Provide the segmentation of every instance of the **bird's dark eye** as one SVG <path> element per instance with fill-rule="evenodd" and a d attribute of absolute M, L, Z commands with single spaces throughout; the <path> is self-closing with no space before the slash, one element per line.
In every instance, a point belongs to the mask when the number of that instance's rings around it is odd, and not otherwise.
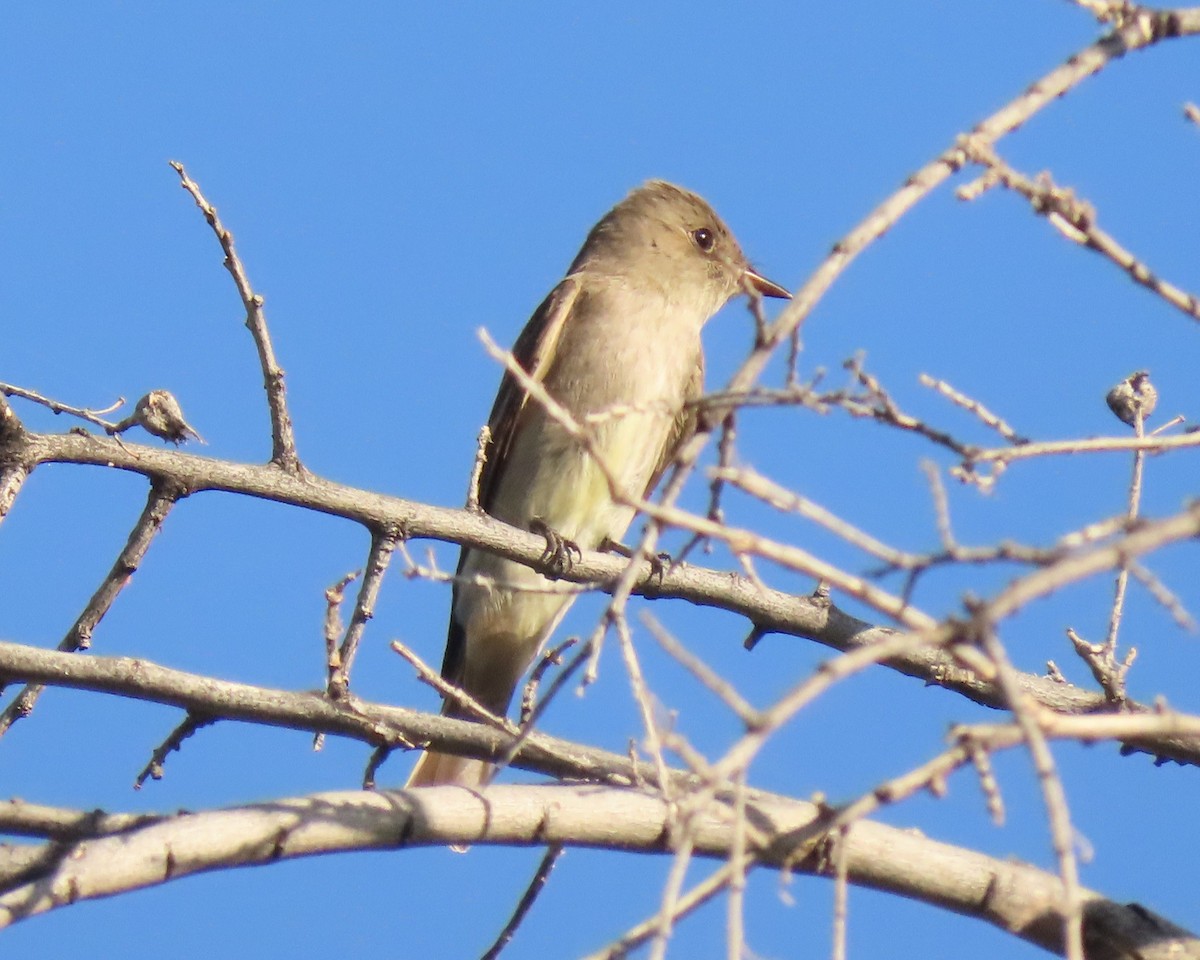
<path fill-rule="evenodd" d="M 712 231 L 707 228 L 700 228 L 692 232 L 692 237 L 699 248 L 704 252 L 711 252 L 715 244 L 715 237 Z"/>

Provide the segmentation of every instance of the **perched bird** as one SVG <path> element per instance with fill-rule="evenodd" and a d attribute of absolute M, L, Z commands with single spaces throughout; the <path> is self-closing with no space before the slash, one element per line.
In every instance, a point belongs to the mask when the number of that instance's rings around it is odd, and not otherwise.
<path fill-rule="evenodd" d="M 630 193 L 594 226 L 565 277 L 542 302 L 516 341 L 513 353 L 519 365 L 574 417 L 588 425 L 604 468 L 508 374 L 504 376 L 489 419 L 491 438 L 479 483 L 479 504 L 491 517 L 545 534 L 549 547 L 594 549 L 620 540 L 635 511 L 612 500 L 605 468 L 631 496 L 647 496 L 695 426 L 695 411 L 687 405 L 701 395 L 703 384 L 702 326 L 732 297 L 742 292 L 787 299 L 789 292 L 754 271 L 727 226 L 700 196 L 665 181 L 651 181 Z M 506 713 L 518 683 L 569 606 L 572 594 L 533 569 L 479 550 L 463 548 L 454 589 L 442 675 L 497 715 Z M 408 785 L 451 783 L 478 787 L 491 776 L 490 763 L 429 751 L 419 759 Z M 443 714 L 468 718 L 470 714 L 447 697 Z"/>

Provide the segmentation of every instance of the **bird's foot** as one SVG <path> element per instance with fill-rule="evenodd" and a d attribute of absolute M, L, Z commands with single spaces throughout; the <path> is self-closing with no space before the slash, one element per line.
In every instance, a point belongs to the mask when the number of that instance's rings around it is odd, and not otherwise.
<path fill-rule="evenodd" d="M 552 578 L 560 577 L 569 572 L 576 561 L 582 557 L 581 549 L 575 542 L 564 537 L 550 526 L 541 517 L 533 517 L 529 524 L 530 531 L 543 536 L 546 541 L 546 548 L 541 557 L 541 562 L 546 567 L 545 574 Z"/>
<path fill-rule="evenodd" d="M 656 578 L 661 586 L 665 573 L 672 561 L 670 554 L 665 552 L 661 552 L 653 556 L 647 558 L 651 568 L 651 575 Z M 625 544 L 606 536 L 602 541 L 598 549 L 604 552 L 611 552 L 629 559 L 633 558 L 633 550 Z"/>

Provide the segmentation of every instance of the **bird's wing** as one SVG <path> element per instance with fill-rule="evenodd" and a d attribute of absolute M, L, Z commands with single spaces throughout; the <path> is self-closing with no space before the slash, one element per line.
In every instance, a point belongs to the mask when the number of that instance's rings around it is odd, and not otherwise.
<path fill-rule="evenodd" d="M 696 431 L 698 411 L 693 403 L 702 396 L 704 380 L 704 359 L 701 353 L 697 358 L 697 364 L 685 390 L 684 404 L 676 416 L 672 429 L 642 497 L 649 497 L 679 450 L 691 437 Z"/>
<path fill-rule="evenodd" d="M 535 381 L 542 382 L 552 364 L 563 327 L 579 292 L 580 284 L 575 277 L 567 277 L 557 285 L 538 307 L 515 342 L 512 352 L 515 360 Z M 512 374 L 506 371 L 499 388 L 488 422 L 491 433 L 479 479 L 478 502 L 485 511 L 490 510 L 529 396 Z M 442 669 L 443 677 L 454 684 L 460 683 L 462 665 L 465 654 L 465 637 L 462 628 L 451 615 Z M 461 574 L 469 552 L 467 548 L 462 548 L 457 571 Z M 457 585 L 452 592 L 457 596 Z"/>
<path fill-rule="evenodd" d="M 512 352 L 517 363 L 537 382 L 543 381 L 555 357 L 557 345 L 567 318 L 578 295 L 580 283 L 574 278 L 568 277 L 556 286 L 536 310 L 515 342 Z M 522 412 L 528 400 L 528 394 L 512 374 L 505 372 L 488 421 L 491 437 L 479 482 L 479 502 L 484 510 L 489 510 L 508 459 L 508 455 L 518 430 Z"/>

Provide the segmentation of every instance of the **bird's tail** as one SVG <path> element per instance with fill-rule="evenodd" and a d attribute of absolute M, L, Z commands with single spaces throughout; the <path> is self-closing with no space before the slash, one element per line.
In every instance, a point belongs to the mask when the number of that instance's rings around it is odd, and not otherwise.
<path fill-rule="evenodd" d="M 494 770 L 494 765 L 487 761 L 431 751 L 426 751 L 421 756 L 406 783 L 406 787 L 426 786 L 450 784 L 473 788 L 481 788 L 490 780 Z"/>

